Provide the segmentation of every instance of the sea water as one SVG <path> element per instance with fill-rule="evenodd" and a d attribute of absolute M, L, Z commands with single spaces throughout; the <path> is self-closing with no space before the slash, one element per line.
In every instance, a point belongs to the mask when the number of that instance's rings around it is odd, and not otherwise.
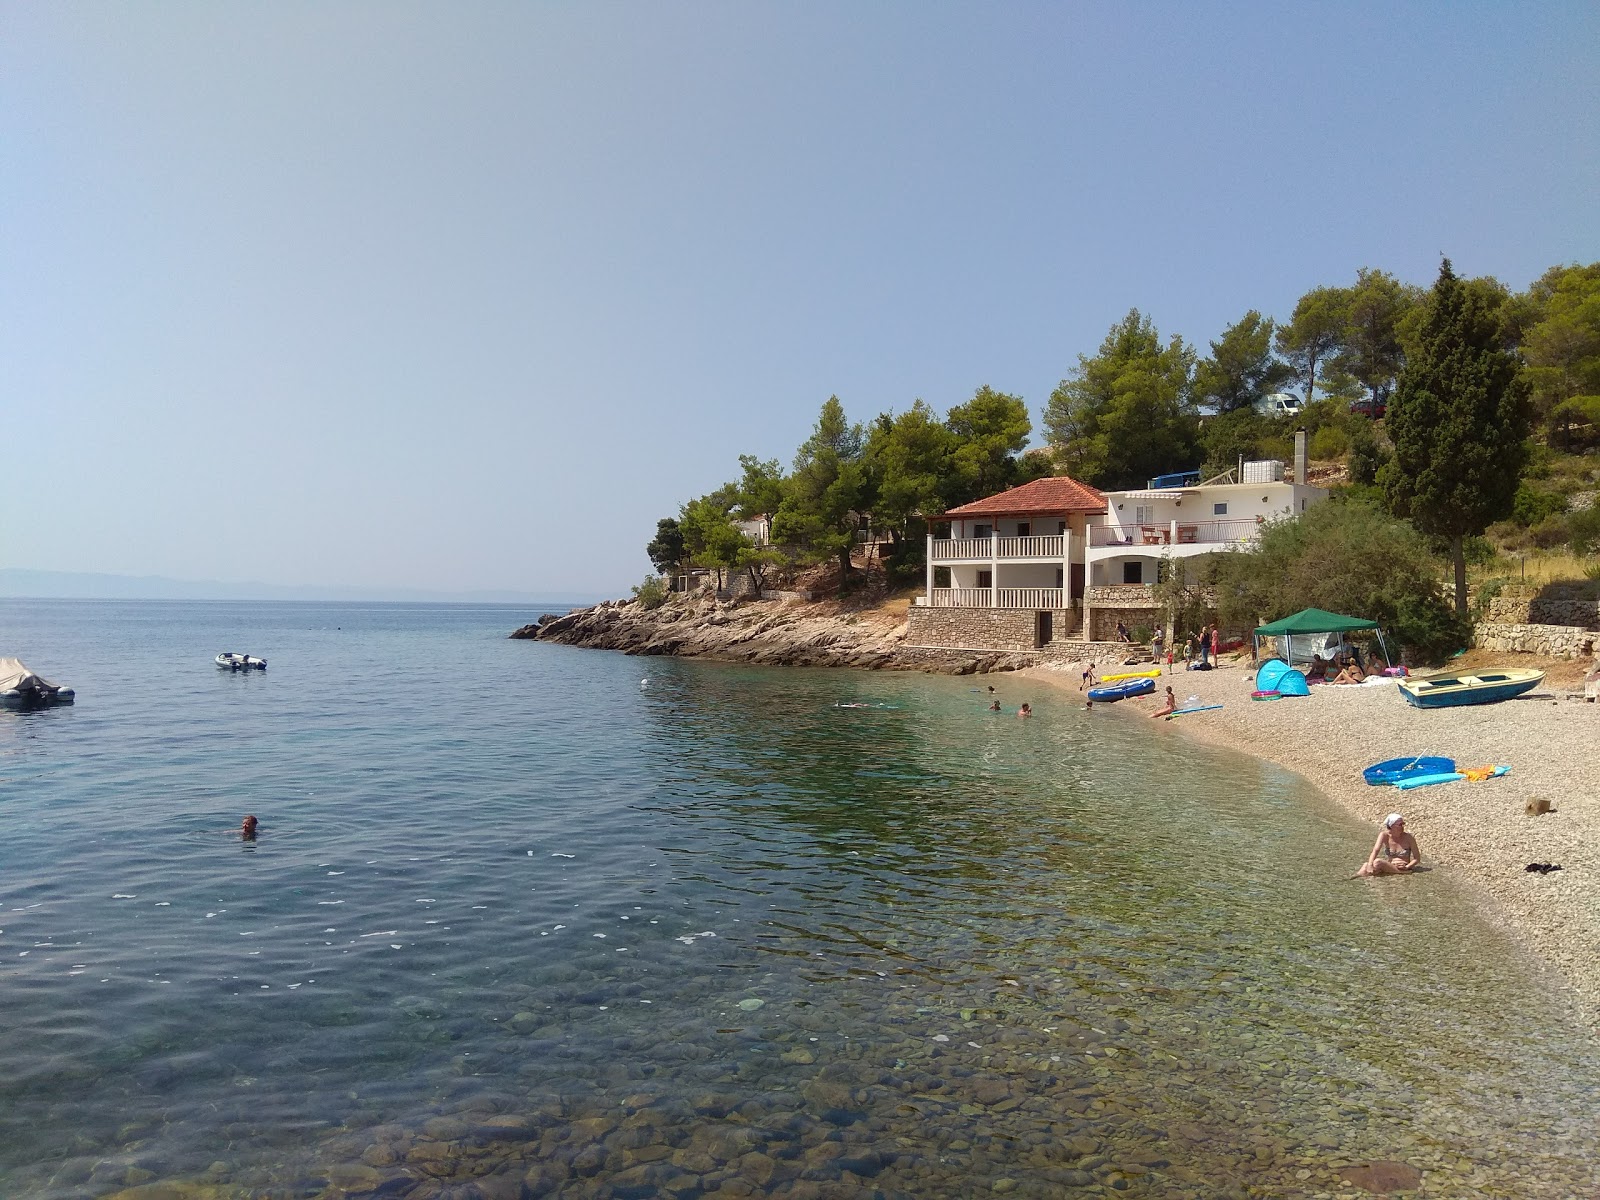
<path fill-rule="evenodd" d="M 579 1196 L 1352 1195 L 1370 1162 L 1423 1171 L 1429 1195 L 1591 1195 L 1600 1060 L 1537 966 L 1480 921 L 1445 870 L 1401 880 L 1349 881 L 1371 837 L 1291 775 L 1016 679 L 741 668 L 506 640 L 534 612 L 494 607 L 0 601 L 0 651 L 77 690 L 75 707 L 0 713 L 0 1196 L 95 1197 L 164 1182 L 179 1196 Z M 222 649 L 267 657 L 266 673 L 220 672 L 210 661 Z M 253 844 L 235 833 L 246 812 L 262 823 Z"/>

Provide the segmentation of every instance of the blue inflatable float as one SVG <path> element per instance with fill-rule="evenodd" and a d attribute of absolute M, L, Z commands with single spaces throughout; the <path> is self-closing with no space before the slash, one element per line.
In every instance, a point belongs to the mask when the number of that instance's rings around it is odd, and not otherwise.
<path fill-rule="evenodd" d="M 1097 702 L 1115 702 L 1127 698 L 1155 692 L 1157 682 L 1152 677 L 1125 681 L 1089 689 L 1087 695 L 1089 700 Z"/>

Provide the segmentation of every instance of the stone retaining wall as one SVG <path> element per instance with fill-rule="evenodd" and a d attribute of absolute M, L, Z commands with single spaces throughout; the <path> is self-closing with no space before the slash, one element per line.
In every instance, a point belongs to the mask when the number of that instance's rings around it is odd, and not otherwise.
<path fill-rule="evenodd" d="M 1515 626 L 1530 625 L 1572 627 L 1591 630 L 1600 630 L 1600 601 L 1590 600 L 1542 597 L 1527 599 L 1496 597 L 1488 602 L 1485 618 L 1487 624 Z"/>
<path fill-rule="evenodd" d="M 909 607 L 905 643 L 912 646 L 1004 651 L 1031 651 L 1039 648 L 1036 611 L 1030 610 L 916 606 Z M 1053 637 L 1062 638 L 1076 631 L 1077 613 L 1056 609 L 1053 613 Z"/>
<path fill-rule="evenodd" d="M 1496 652 L 1530 653 L 1559 658 L 1586 658 L 1593 657 L 1600 642 L 1600 632 L 1582 627 L 1532 623 L 1481 622 L 1474 627 L 1474 643 L 1479 648 Z"/>

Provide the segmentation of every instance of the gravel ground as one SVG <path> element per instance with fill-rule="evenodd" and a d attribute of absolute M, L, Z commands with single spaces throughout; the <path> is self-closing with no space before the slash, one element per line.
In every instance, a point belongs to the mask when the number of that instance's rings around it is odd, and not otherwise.
<path fill-rule="evenodd" d="M 1519 699 L 1496 704 L 1429 711 L 1410 707 L 1392 683 L 1372 686 L 1313 686 L 1310 697 L 1252 702 L 1253 675 L 1248 660 L 1227 661 L 1210 673 L 1177 673 L 1169 678 L 1182 706 L 1190 694 L 1223 709 L 1150 724 L 1165 733 L 1245 752 L 1294 771 L 1376 832 L 1387 812 L 1402 811 L 1427 864 L 1473 884 L 1486 918 L 1506 930 L 1564 975 L 1586 1020 L 1600 1026 L 1600 705 L 1568 697 L 1569 687 L 1542 688 Z M 1509 776 L 1479 783 L 1464 781 L 1401 792 L 1366 785 L 1360 771 L 1374 762 L 1417 753 L 1450 756 L 1461 766 L 1510 764 Z M 1076 691 L 1081 664 L 1063 663 L 1031 669 L 1025 674 Z M 1117 703 L 1122 714 L 1143 716 L 1159 706 L 1155 696 Z M 1554 810 L 1538 818 L 1525 815 L 1528 801 L 1547 799 Z M 1563 870 L 1542 875 L 1524 870 L 1532 862 L 1560 864 Z M 1392 886 L 1403 881 L 1377 879 L 1368 886 Z"/>

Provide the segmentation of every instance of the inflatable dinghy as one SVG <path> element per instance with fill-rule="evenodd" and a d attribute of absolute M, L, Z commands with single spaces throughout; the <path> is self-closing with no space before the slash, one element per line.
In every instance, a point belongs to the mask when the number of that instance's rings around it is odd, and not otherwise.
<path fill-rule="evenodd" d="M 1373 786 L 1392 786 L 1405 779 L 1412 779 L 1427 775 L 1446 774 L 1455 772 L 1455 762 L 1452 758 L 1433 756 L 1418 756 L 1409 758 L 1396 758 L 1375 764 L 1364 769 L 1362 773 L 1366 782 Z"/>
<path fill-rule="evenodd" d="M 218 667 L 235 671 L 248 670 L 259 670 L 264 671 L 267 667 L 267 660 L 249 655 L 231 652 L 224 652 L 217 655 L 214 661 Z"/>
<path fill-rule="evenodd" d="M 1146 677 L 1112 684 L 1108 686 L 1099 686 L 1088 690 L 1087 695 L 1088 699 L 1095 702 L 1115 702 L 1127 698 L 1152 693 L 1156 688 L 1155 678 Z"/>

